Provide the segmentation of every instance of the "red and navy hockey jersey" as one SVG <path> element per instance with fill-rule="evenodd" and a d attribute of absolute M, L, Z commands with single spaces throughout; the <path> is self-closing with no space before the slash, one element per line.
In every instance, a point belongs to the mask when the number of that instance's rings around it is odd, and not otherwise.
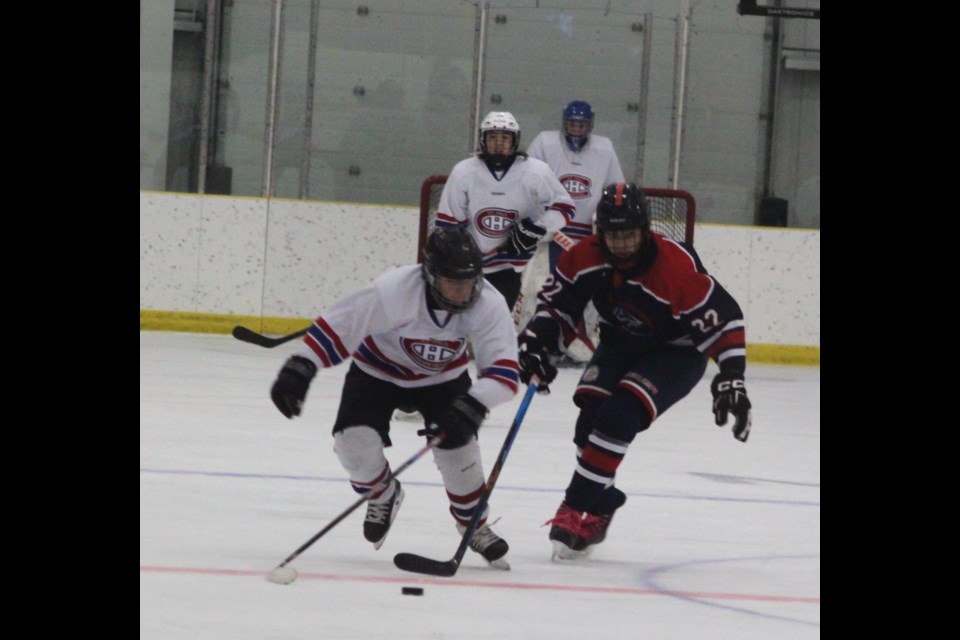
<path fill-rule="evenodd" d="M 627 348 L 643 348 L 662 343 L 692 346 L 716 361 L 721 370 L 745 371 L 745 319 L 738 303 L 706 269 L 693 248 L 651 233 L 637 263 L 627 267 L 616 267 L 609 260 L 596 235 L 590 236 L 562 255 L 553 272 L 539 293 L 537 310 L 527 327 L 553 348 L 568 345 L 576 338 L 576 327 L 588 302 L 592 300 L 600 317 L 600 342 L 613 341 Z"/>

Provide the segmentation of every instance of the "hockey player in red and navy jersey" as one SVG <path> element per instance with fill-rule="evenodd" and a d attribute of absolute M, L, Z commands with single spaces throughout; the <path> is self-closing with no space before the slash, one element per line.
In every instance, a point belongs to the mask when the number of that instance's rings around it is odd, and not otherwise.
<path fill-rule="evenodd" d="M 580 556 L 604 539 L 615 511 L 625 503 L 626 495 L 614 486 L 615 473 L 633 439 L 663 412 L 690 393 L 704 375 L 709 357 L 715 360 L 720 370 L 711 384 L 716 425 L 723 426 L 733 414 L 733 434 L 741 443 L 747 441 L 751 426 L 751 405 L 744 386 L 745 356 L 745 328 L 742 310 L 734 298 L 707 272 L 692 247 L 674 242 L 650 231 L 649 209 L 641 188 L 635 184 L 617 183 L 606 186 L 596 212 L 596 232 L 563 255 L 539 294 L 536 313 L 519 337 L 521 378 L 527 380 L 534 374 L 549 382 L 557 374 L 546 355 L 557 352 L 575 338 L 577 324 L 589 300 L 593 302 L 600 316 L 600 343 L 580 379 L 573 398 L 580 410 L 573 439 L 577 447 L 577 465 L 549 533 L 557 559 Z"/>

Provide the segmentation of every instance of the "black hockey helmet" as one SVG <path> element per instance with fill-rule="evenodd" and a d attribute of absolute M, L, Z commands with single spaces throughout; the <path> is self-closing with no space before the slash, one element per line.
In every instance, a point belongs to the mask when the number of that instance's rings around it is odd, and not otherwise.
<path fill-rule="evenodd" d="M 651 220 L 648 204 L 641 188 L 634 183 L 613 183 L 604 187 L 596 212 L 596 226 L 598 231 L 640 229 L 646 233 L 650 231 Z"/>
<path fill-rule="evenodd" d="M 482 255 L 476 242 L 464 226 L 452 226 L 437 228 L 428 236 L 423 253 L 423 276 L 428 285 L 428 289 L 434 302 L 441 308 L 454 313 L 464 311 L 472 306 L 479 296 L 484 282 L 482 267 Z M 437 283 L 439 277 L 455 280 L 473 280 L 474 284 L 469 299 L 461 303 L 452 301 L 444 296 Z"/>
<path fill-rule="evenodd" d="M 651 221 L 649 206 L 641 188 L 636 183 L 613 183 L 604 187 L 595 215 L 595 223 L 601 246 L 613 263 L 627 263 L 635 259 L 647 244 L 650 235 Z M 612 250 L 606 237 L 606 232 L 615 231 L 628 231 L 631 230 L 640 230 L 642 239 L 637 246 L 637 253 L 627 257 Z"/>

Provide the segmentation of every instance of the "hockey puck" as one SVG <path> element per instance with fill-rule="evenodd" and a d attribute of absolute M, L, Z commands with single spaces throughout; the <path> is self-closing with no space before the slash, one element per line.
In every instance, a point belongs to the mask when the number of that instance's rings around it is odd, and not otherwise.
<path fill-rule="evenodd" d="M 406 587 L 402 587 L 402 595 L 409 595 L 422 596 L 424 593 L 424 589 L 420 587 L 410 587 L 404 586 Z"/>
<path fill-rule="evenodd" d="M 282 566 L 284 567 L 277 567 L 267 576 L 268 580 L 277 584 L 282 584 L 284 585 L 292 583 L 297 577 L 297 573 L 294 568 Z"/>

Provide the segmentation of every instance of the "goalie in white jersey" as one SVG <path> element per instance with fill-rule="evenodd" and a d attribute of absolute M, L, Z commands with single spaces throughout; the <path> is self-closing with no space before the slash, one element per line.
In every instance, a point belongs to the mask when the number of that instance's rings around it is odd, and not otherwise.
<path fill-rule="evenodd" d="M 436 227 L 467 226 L 483 254 L 483 271 L 486 279 L 504 295 L 508 306 L 512 309 L 520 293 L 522 272 L 533 256 L 540 238 L 566 227 L 573 215 L 574 203 L 550 168 L 544 162 L 531 158 L 519 150 L 520 127 L 510 112 L 491 112 L 484 117 L 479 130 L 481 152 L 457 163 L 449 174 L 439 201 L 435 222 Z"/>
<path fill-rule="evenodd" d="M 541 131 L 534 139 L 527 151 L 530 157 L 546 162 L 575 203 L 575 215 L 561 230 L 574 244 L 593 233 L 593 217 L 605 185 L 624 182 L 624 177 L 618 157 L 610 138 L 592 133 L 595 118 L 595 114 L 590 104 L 584 101 L 577 100 L 569 102 L 562 112 L 562 130 Z M 564 248 L 556 242 L 550 242 L 550 266 L 551 272 Z"/>
<path fill-rule="evenodd" d="M 423 264 L 398 267 L 381 274 L 371 284 L 333 304 L 314 321 L 298 353 L 288 359 L 272 387 L 271 396 L 278 409 L 289 419 L 300 414 L 308 388 L 318 369 L 335 366 L 352 357 L 333 430 L 334 449 L 357 493 L 378 492 L 369 502 L 363 529 L 365 538 L 380 549 L 404 497 L 400 482 L 392 476 L 383 448 L 390 445 L 390 418 L 397 407 L 413 407 L 423 415 L 424 428 L 416 433 L 429 437 L 446 434 L 433 453 L 450 502 L 450 511 L 462 535 L 471 519 L 486 483 L 476 434 L 489 409 L 512 399 L 520 388 L 516 330 L 501 293 L 484 284 L 481 253 L 470 235 L 461 226 L 433 231 L 426 243 Z M 469 546 L 492 565 L 506 568 L 507 543 L 487 526 L 485 513 Z M 468 340 L 476 361 L 477 379 L 474 384 L 468 372 Z"/>

